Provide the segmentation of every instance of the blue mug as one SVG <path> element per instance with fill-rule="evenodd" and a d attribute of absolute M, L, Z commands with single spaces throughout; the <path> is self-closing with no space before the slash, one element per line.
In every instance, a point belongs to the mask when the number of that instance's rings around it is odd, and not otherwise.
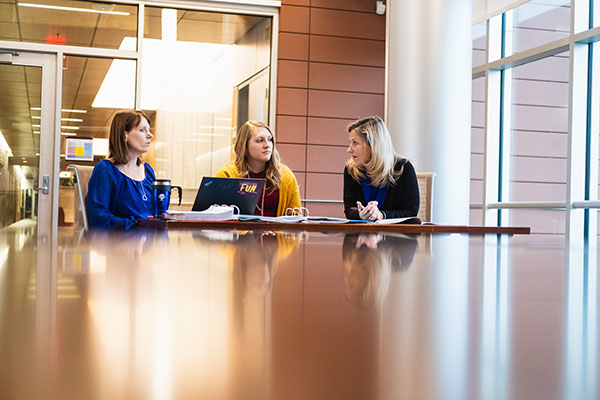
<path fill-rule="evenodd" d="M 178 191 L 179 201 L 178 205 L 181 205 L 182 195 L 182 188 L 179 186 L 172 186 L 170 179 L 157 179 L 152 182 L 153 194 L 155 203 L 154 214 L 155 217 L 159 217 L 166 213 L 169 207 L 170 201 L 171 189 L 176 188 Z"/>

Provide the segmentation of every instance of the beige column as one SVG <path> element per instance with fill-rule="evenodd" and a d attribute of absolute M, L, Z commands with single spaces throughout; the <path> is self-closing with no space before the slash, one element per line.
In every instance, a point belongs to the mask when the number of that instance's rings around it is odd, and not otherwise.
<path fill-rule="evenodd" d="M 396 151 L 413 162 L 418 172 L 435 172 L 433 210 L 433 221 L 437 223 L 467 224 L 469 220 L 470 156 L 472 46 L 471 32 L 472 22 L 472 0 L 387 0 L 386 71 L 386 118 Z"/>

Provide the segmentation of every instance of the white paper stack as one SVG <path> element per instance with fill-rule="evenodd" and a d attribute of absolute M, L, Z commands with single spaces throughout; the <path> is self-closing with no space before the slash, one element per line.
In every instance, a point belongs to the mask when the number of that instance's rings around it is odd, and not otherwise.
<path fill-rule="evenodd" d="M 238 220 L 238 214 L 237 207 L 222 205 L 213 205 L 203 211 L 168 211 L 165 216 L 172 219 L 190 221 L 213 221 Z"/>

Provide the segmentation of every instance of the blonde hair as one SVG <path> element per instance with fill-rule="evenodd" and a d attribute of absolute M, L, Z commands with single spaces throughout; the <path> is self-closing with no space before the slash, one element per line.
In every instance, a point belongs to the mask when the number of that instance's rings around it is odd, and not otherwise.
<path fill-rule="evenodd" d="M 403 174 L 404 162 L 398 171 L 394 170 L 395 165 L 400 161 L 407 161 L 395 153 L 389 132 L 383 120 L 377 116 L 373 116 L 358 120 L 351 124 L 348 128 L 349 133 L 353 131 L 366 141 L 372 151 L 371 159 L 361 167 L 357 167 L 352 159 L 348 160 L 346 165 L 349 173 L 352 178 L 358 181 L 368 176 L 373 186 L 382 187 L 395 184 L 396 180 Z"/>
<path fill-rule="evenodd" d="M 391 279 L 392 271 L 392 265 L 391 254 L 387 251 L 381 251 L 381 249 L 373 249 L 364 247 L 347 249 L 343 254 L 343 261 L 345 268 L 346 292 L 346 297 L 351 303 L 360 307 L 367 307 L 380 306 L 383 302 L 387 294 Z M 363 271 L 363 274 L 357 274 L 362 278 L 356 287 L 351 287 L 347 280 L 353 272 Z"/>
<path fill-rule="evenodd" d="M 235 159 L 234 163 L 238 171 L 241 176 L 248 176 L 250 171 L 248 161 L 248 143 L 251 138 L 252 129 L 263 128 L 271 134 L 273 142 L 273 148 L 270 160 L 266 162 L 265 173 L 265 177 L 273 185 L 273 190 L 277 190 L 280 188 L 281 178 L 280 157 L 276 149 L 276 141 L 273 133 L 269 126 L 263 123 L 249 120 L 242 125 L 237 133 L 236 140 L 234 147 L 235 155 Z"/>

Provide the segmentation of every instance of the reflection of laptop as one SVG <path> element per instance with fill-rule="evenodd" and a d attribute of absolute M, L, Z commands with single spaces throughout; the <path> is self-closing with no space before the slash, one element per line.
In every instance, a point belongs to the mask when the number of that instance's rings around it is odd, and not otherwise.
<path fill-rule="evenodd" d="M 265 179 L 237 178 L 203 177 L 193 206 L 191 211 L 202 211 L 207 209 L 212 205 L 236 205 L 239 209 L 241 214 L 253 214 L 259 198 L 265 184 Z"/>

